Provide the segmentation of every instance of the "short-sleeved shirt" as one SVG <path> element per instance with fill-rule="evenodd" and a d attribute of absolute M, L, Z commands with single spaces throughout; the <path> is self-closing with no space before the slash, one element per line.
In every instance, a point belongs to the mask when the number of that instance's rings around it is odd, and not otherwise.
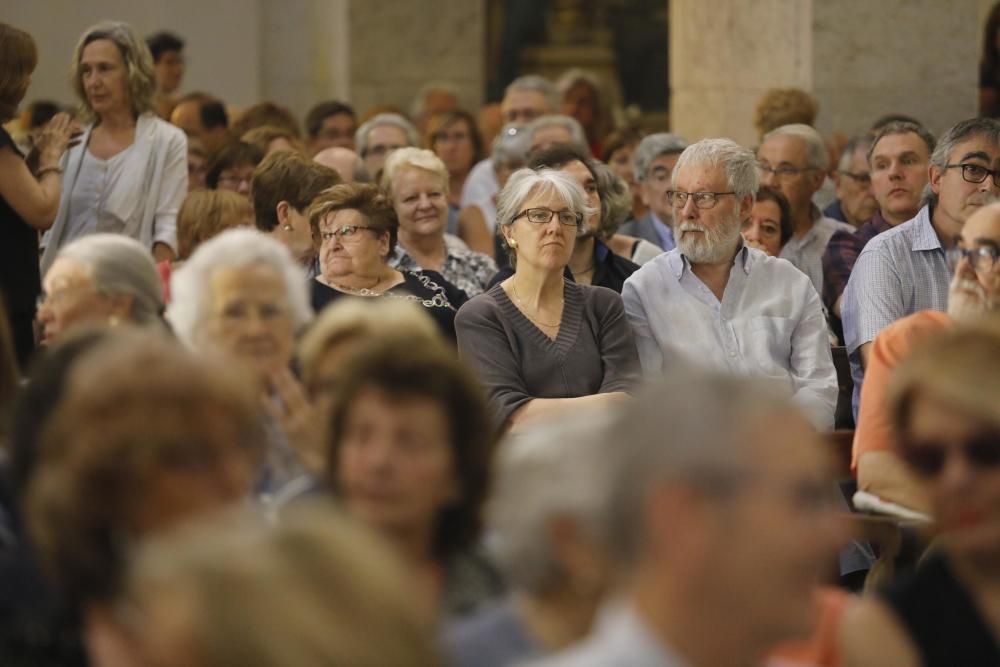
<path fill-rule="evenodd" d="M 915 218 L 873 238 L 860 254 L 845 289 L 842 310 L 845 343 L 847 347 L 855 386 L 854 398 L 855 418 L 864 378 L 858 350 L 863 344 L 873 341 L 877 334 L 894 321 L 921 310 L 946 311 L 951 276 L 946 263 L 943 247 L 930 221 L 933 213 L 929 206 L 923 206 Z"/>
<path fill-rule="evenodd" d="M 822 216 L 818 208 L 814 206 L 812 210 L 813 226 L 801 237 L 793 237 L 786 242 L 779 256 L 789 261 L 809 278 L 817 294 L 821 294 L 823 287 L 823 256 L 830 238 L 838 231 L 853 233 L 856 229 L 848 224 Z"/>
<path fill-rule="evenodd" d="M 501 284 L 472 299 L 460 309 L 455 321 L 460 357 L 470 363 L 486 388 L 488 400 L 499 425 L 504 427 L 518 409 L 535 398 L 572 398 L 603 393 L 631 391 L 637 382 L 638 358 L 620 296 L 607 288 L 581 285 L 565 279 L 563 312 L 557 339 L 551 339 L 526 317 L 507 295 Z"/>
<path fill-rule="evenodd" d="M 947 314 L 936 311 L 927 310 L 915 313 L 895 322 L 881 331 L 874 340 L 865 375 L 865 382 L 861 392 L 857 426 L 852 447 L 852 470 L 856 470 L 860 458 L 864 453 L 878 451 L 891 451 L 895 446 L 889 419 L 886 393 L 891 375 L 898 364 L 909 356 L 914 346 L 931 336 L 951 326 L 953 321 Z"/>

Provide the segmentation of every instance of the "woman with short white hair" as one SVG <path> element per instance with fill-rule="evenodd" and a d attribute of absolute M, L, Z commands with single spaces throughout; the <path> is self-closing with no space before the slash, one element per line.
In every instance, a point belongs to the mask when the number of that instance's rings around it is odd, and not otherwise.
<path fill-rule="evenodd" d="M 482 293 L 497 270 L 496 263 L 489 256 L 469 250 L 461 240 L 446 233 L 449 212 L 448 197 L 450 176 L 444 163 L 430 150 L 414 148 L 402 148 L 392 153 L 386 161 L 380 186 L 390 197 L 399 220 L 398 243 L 389 263 L 396 268 L 410 271 L 429 270 L 438 272 L 448 281 L 471 297 Z"/>
<path fill-rule="evenodd" d="M 172 300 L 166 315 L 181 340 L 194 349 L 213 355 L 223 355 L 248 372 L 258 384 L 266 415 L 271 445 L 258 487 L 261 492 L 277 491 L 284 485 L 304 476 L 305 471 L 319 465 L 313 411 L 304 391 L 290 369 L 296 334 L 312 319 L 305 273 L 284 245 L 255 230 L 239 228 L 226 231 L 202 244 L 171 277 Z"/>
<path fill-rule="evenodd" d="M 51 345 L 81 325 L 100 325 L 115 326 L 121 324 L 162 325 L 163 302 L 158 273 L 148 250 L 140 243 L 127 237 L 111 234 L 96 234 L 78 239 L 62 248 L 46 273 L 43 282 L 43 294 L 39 301 L 38 318 L 42 328 L 42 341 Z"/>
<path fill-rule="evenodd" d="M 638 363 L 636 348 L 620 296 L 610 289 L 579 284 L 563 277 L 584 219 L 593 213 L 580 186 L 571 177 L 550 169 L 515 171 L 500 194 L 498 205 L 498 226 L 511 252 L 515 273 L 460 308 L 455 320 L 460 353 L 478 372 L 500 427 L 509 428 L 553 411 L 568 408 L 586 409 L 622 399 L 635 383 Z"/>

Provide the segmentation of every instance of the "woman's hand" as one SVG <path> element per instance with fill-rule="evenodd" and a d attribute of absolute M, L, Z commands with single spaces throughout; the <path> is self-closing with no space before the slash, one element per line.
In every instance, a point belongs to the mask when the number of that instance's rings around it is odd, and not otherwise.
<path fill-rule="evenodd" d="M 80 129 L 76 121 L 67 113 L 62 112 L 55 115 L 44 127 L 35 140 L 35 146 L 39 154 L 39 169 L 57 165 L 62 155 L 69 146 L 72 139 L 80 134 Z"/>
<path fill-rule="evenodd" d="M 302 385 L 286 367 L 279 371 L 271 373 L 268 378 L 268 386 L 270 398 L 266 397 L 264 401 L 266 408 L 281 426 L 289 442 L 298 455 L 301 462 L 310 473 L 317 475 L 323 474 L 326 464 L 323 443 L 323 433 L 318 412 L 310 401 Z"/>
<path fill-rule="evenodd" d="M 760 250 L 766 254 L 770 256 L 771 254 L 765 246 L 761 243 L 755 240 L 745 240 L 746 245 L 752 248 Z"/>

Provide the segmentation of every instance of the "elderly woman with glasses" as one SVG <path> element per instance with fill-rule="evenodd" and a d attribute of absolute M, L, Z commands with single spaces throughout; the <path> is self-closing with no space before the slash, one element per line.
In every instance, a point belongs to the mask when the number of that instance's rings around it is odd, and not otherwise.
<path fill-rule="evenodd" d="M 456 321 L 460 353 L 478 372 L 500 427 L 509 428 L 559 409 L 593 407 L 623 398 L 633 385 L 638 361 L 636 348 L 620 296 L 607 288 L 577 284 L 563 276 L 585 217 L 591 214 L 584 192 L 571 176 L 549 169 L 521 169 L 511 176 L 498 199 L 498 225 L 512 254 L 515 273 L 461 308 Z"/>
<path fill-rule="evenodd" d="M 992 320 L 952 331 L 923 346 L 898 367 L 889 388 L 888 406 L 898 453 L 926 491 L 939 545 L 923 558 L 914 574 L 897 582 L 877 596 L 865 597 L 846 613 L 841 633 L 841 664 L 846 666 L 889 665 L 1000 665 L 1000 569 L 1000 393 L 1000 324 L 994 316 Z"/>
<path fill-rule="evenodd" d="M 391 201 L 375 186 L 370 184 L 342 184 L 330 188 L 317 197 L 309 209 L 310 224 L 319 231 L 321 245 L 319 253 L 320 273 L 311 284 L 313 308 L 317 311 L 345 296 L 368 298 L 383 297 L 409 300 L 423 307 L 449 339 L 455 339 L 454 321 L 456 310 L 466 299 L 465 295 L 434 271 L 410 271 L 403 267 L 395 268 L 388 263 L 396 247 L 399 222 Z"/>
<path fill-rule="evenodd" d="M 88 29 L 79 40 L 73 57 L 71 77 L 74 89 L 81 103 L 81 115 L 85 123 L 80 143 L 68 151 L 62 163 L 64 184 L 57 218 L 43 239 L 45 250 L 40 264 L 43 272 L 51 266 L 61 248 L 78 237 L 98 232 L 111 232 L 135 238 L 161 261 L 176 258 L 176 217 L 188 187 L 186 136 L 181 130 L 157 118 L 153 104 L 154 72 L 149 48 L 127 23 L 103 22 Z"/>

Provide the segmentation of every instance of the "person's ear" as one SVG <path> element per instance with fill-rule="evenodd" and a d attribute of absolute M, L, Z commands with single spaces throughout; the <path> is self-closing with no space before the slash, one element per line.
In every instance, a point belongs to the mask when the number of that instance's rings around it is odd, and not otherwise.
<path fill-rule="evenodd" d="M 123 321 L 128 321 L 132 319 L 132 314 L 134 302 L 134 296 L 130 294 L 114 294 L 107 297 L 109 305 L 108 318 L 109 324 L 114 326 Z"/>
<path fill-rule="evenodd" d="M 739 211 L 739 218 L 741 221 L 741 226 L 746 223 L 750 216 L 754 202 L 754 199 L 753 195 L 746 195 L 740 200 Z"/>
<path fill-rule="evenodd" d="M 944 170 L 939 169 L 935 164 L 930 163 L 928 167 L 928 180 L 932 190 L 936 196 L 940 194 L 940 182 L 944 174 Z"/>
<path fill-rule="evenodd" d="M 278 203 L 276 209 L 276 214 L 279 226 L 283 228 L 290 226 L 289 211 L 291 207 L 289 203 L 283 200 Z"/>

